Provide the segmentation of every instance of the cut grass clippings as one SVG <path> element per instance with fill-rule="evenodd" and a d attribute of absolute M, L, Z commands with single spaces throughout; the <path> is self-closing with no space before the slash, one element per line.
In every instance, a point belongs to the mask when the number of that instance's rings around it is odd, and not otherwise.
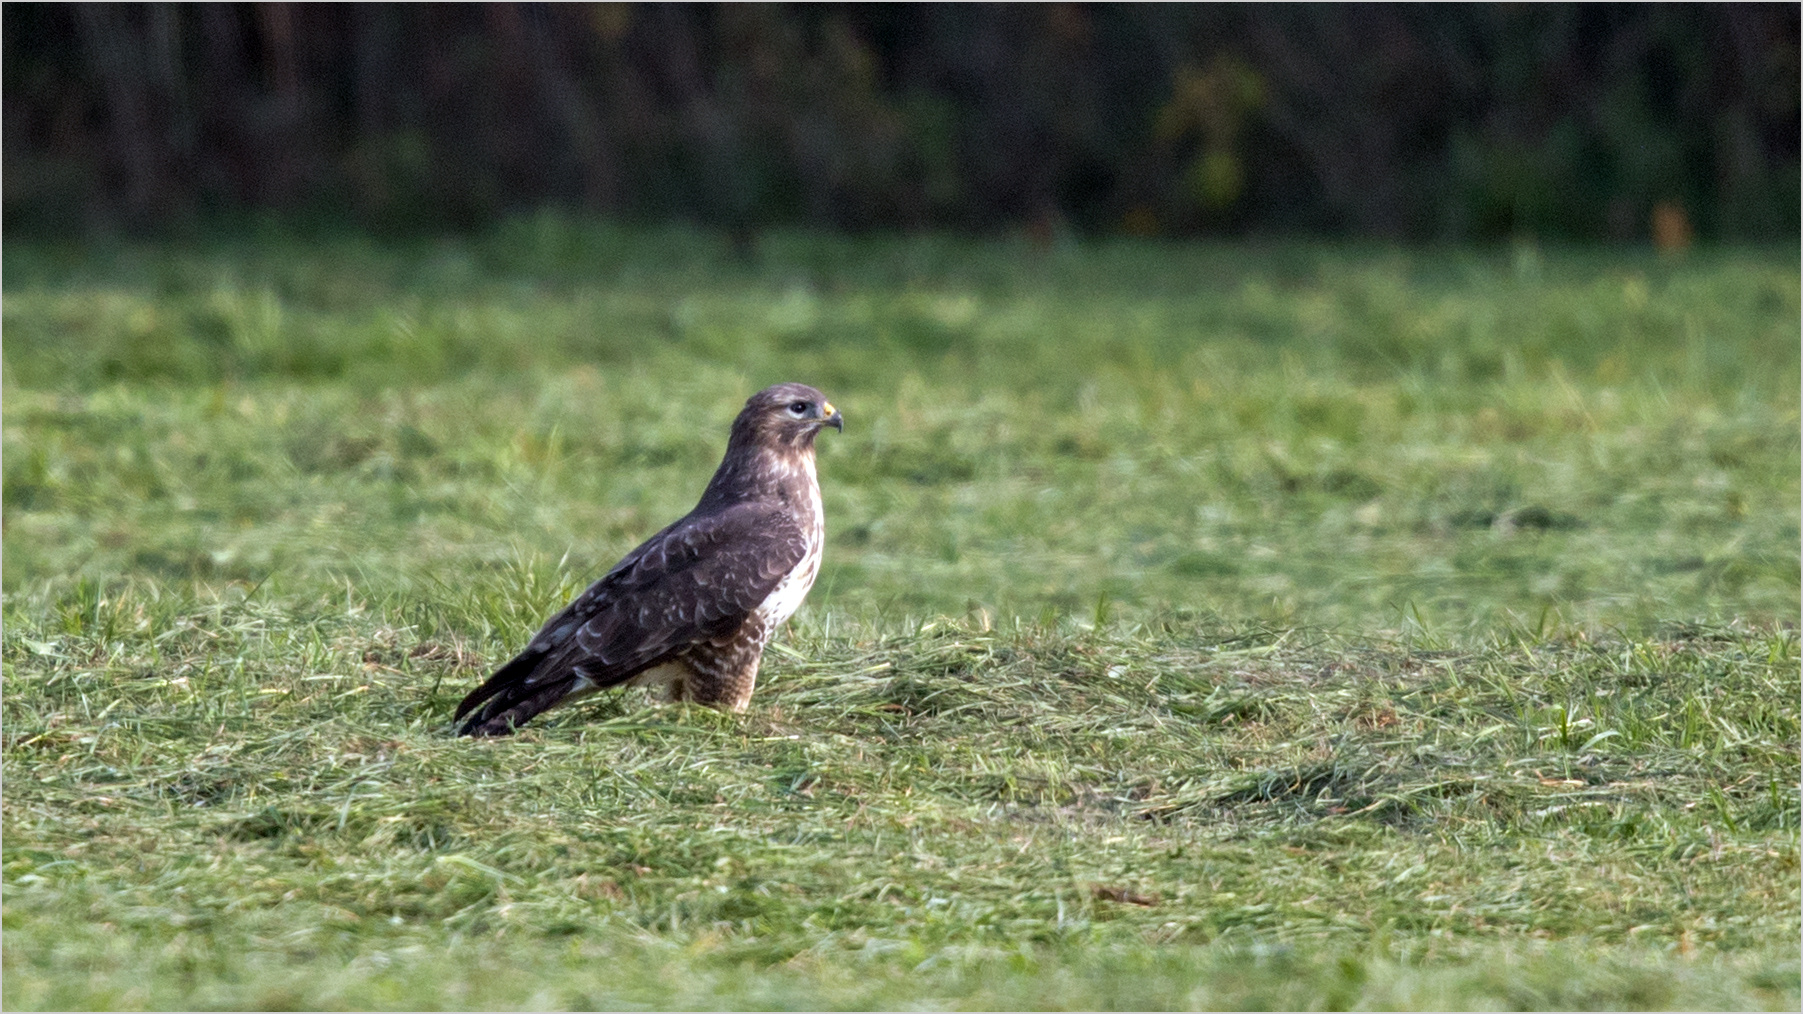
<path fill-rule="evenodd" d="M 287 241 L 75 251 L 8 244 L 5 254 L 4 979 L 6 1007 L 1790 1008 L 1799 1003 L 1796 252 L 1503 256 L 1125 244 L 1039 253 L 1005 243 L 772 237 L 760 266 L 717 258 L 702 238 L 535 220 L 481 239 L 415 248 Z M 600 569 L 694 501 L 738 400 L 780 378 L 822 383 L 850 421 L 823 441 L 828 563 L 806 609 L 772 646 L 749 714 L 666 706 L 637 691 L 591 698 L 497 742 L 450 738 L 454 702 Z"/>

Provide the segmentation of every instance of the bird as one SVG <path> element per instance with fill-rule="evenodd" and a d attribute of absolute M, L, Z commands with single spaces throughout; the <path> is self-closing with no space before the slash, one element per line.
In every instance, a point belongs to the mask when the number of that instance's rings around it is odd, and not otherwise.
<path fill-rule="evenodd" d="M 455 713 L 459 736 L 506 736 L 540 713 L 613 686 L 667 686 L 670 698 L 743 713 L 752 695 L 764 647 L 775 631 L 799 608 L 818 574 L 825 533 L 816 461 L 815 437 L 827 426 L 843 433 L 844 417 L 819 390 L 804 384 L 783 382 L 752 394 L 732 425 L 724 457 L 693 510 L 644 541 L 546 623 L 524 648 L 461 701 Z"/>

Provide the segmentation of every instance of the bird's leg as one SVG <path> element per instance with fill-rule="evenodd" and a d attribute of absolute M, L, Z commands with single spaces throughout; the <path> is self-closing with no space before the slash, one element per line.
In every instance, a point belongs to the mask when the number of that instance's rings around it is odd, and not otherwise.
<path fill-rule="evenodd" d="M 719 703 L 734 713 L 742 713 L 746 711 L 753 693 L 761 660 L 757 655 L 753 655 L 748 666 L 737 673 L 726 693 L 722 695 Z"/>

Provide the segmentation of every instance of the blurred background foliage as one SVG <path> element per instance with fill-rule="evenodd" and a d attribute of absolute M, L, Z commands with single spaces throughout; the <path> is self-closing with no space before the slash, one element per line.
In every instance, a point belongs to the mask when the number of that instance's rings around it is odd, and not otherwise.
<path fill-rule="evenodd" d="M 4 14 L 4 213 L 8 235 L 177 231 L 243 216 L 398 232 L 478 227 L 523 211 L 549 208 L 625 220 L 681 220 L 725 230 L 743 247 L 769 227 L 1019 229 L 1048 243 L 1067 233 L 1350 235 L 1440 242 L 1522 237 L 1687 244 L 1693 235 L 1726 240 L 1796 237 L 1799 218 L 1799 9 L 1793 4 L 1276 5 L 86 4 L 11 4 Z"/>

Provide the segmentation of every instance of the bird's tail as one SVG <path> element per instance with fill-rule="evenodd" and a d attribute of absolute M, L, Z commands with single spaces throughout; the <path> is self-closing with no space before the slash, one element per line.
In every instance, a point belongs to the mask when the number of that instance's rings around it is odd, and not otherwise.
<path fill-rule="evenodd" d="M 573 672 L 531 680 L 540 658 L 516 658 L 495 672 L 490 678 L 464 698 L 457 708 L 454 719 L 463 722 L 457 734 L 481 737 L 507 735 L 540 713 L 593 692 L 595 684 Z"/>

